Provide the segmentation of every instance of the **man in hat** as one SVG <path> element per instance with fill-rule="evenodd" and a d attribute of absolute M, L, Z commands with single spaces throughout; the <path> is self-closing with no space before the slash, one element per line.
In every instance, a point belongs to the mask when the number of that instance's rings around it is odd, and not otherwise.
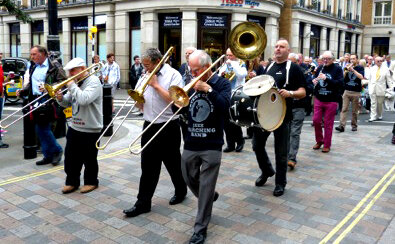
<path fill-rule="evenodd" d="M 98 164 L 97 157 L 98 151 L 95 145 L 100 135 L 103 126 L 102 103 L 102 84 L 97 76 L 92 75 L 84 79 L 88 74 L 84 60 L 78 57 L 71 60 L 63 69 L 69 71 L 69 75 L 72 76 L 79 74 L 75 79 L 67 82 L 68 91 L 64 96 L 61 91 L 57 91 L 56 98 L 59 104 L 64 107 L 72 106 L 72 120 L 66 136 L 67 140 L 65 150 L 65 154 L 64 167 L 66 175 L 66 183 L 62 190 L 64 194 L 70 193 L 78 189 L 80 185 L 80 172 L 84 164 L 85 169 L 84 172 L 84 185 L 79 192 L 83 193 L 87 193 L 97 188 L 99 183 L 98 178 Z"/>

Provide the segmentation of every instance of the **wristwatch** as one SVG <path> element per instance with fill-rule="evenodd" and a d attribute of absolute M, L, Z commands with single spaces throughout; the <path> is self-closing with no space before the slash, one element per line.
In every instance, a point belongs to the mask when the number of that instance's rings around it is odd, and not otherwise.
<path fill-rule="evenodd" d="M 290 96 L 293 97 L 294 96 L 294 92 L 293 91 L 289 91 Z"/>
<path fill-rule="evenodd" d="M 213 91 L 212 87 L 210 87 L 207 92 L 207 93 L 211 93 Z"/>

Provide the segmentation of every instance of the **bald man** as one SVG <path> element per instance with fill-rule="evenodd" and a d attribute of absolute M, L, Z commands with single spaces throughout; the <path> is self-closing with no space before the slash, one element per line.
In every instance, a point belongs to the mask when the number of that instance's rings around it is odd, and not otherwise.
<path fill-rule="evenodd" d="M 286 100 L 287 108 L 285 117 L 281 126 L 274 131 L 275 145 L 275 152 L 276 170 L 274 170 L 271 163 L 265 148 L 267 140 L 271 132 L 262 130 L 261 128 L 254 128 L 254 132 L 252 144 L 260 168 L 262 172 L 260 176 L 255 183 L 256 186 L 263 186 L 269 177 L 275 175 L 275 188 L 272 194 L 277 197 L 284 194 L 286 183 L 287 162 L 289 143 L 289 129 L 292 118 L 292 104 L 294 99 L 301 99 L 305 97 L 306 93 L 305 86 L 305 78 L 303 72 L 297 64 L 288 61 L 288 57 L 290 50 L 288 41 L 284 39 L 280 39 L 276 44 L 275 49 L 275 62 L 271 63 L 266 70 L 266 74 L 272 76 L 275 81 L 275 85 L 279 91 L 279 94 Z"/>
<path fill-rule="evenodd" d="M 185 83 L 185 85 L 189 83 L 192 77 L 189 65 L 188 66 L 189 56 L 197 49 L 194 47 L 187 47 L 185 51 L 185 56 L 186 62 L 181 65 L 178 71 L 182 76 L 183 79 Z"/>

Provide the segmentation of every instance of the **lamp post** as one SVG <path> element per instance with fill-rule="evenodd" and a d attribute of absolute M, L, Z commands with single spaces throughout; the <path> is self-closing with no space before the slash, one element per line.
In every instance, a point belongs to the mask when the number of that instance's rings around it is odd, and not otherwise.
<path fill-rule="evenodd" d="M 52 58 L 57 59 L 60 57 L 60 45 L 58 31 L 58 11 L 57 7 L 58 1 L 56 0 L 48 0 L 48 17 L 49 33 L 47 37 L 47 47 L 49 52 L 52 57 Z"/>

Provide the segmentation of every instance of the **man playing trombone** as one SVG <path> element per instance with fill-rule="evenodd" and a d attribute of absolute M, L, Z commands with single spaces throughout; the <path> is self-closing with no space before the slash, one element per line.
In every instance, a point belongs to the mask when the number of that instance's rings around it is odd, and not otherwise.
<path fill-rule="evenodd" d="M 133 207 L 122 212 L 128 217 L 134 217 L 151 210 L 152 198 L 158 182 L 160 174 L 162 161 L 165 164 L 175 188 L 175 194 L 170 200 L 169 205 L 177 204 L 183 201 L 187 193 L 187 188 L 182 176 L 180 163 L 181 161 L 180 147 L 181 139 L 180 126 L 178 121 L 178 117 L 175 117 L 142 152 L 141 159 L 141 164 L 142 174 L 140 179 L 139 190 L 137 201 Z M 154 48 L 148 48 L 142 56 L 142 63 L 147 71 L 146 76 L 141 77 L 136 86 L 137 87 L 141 86 L 144 82 L 148 82 L 149 85 L 144 93 L 145 104 L 136 104 L 144 113 L 143 117 L 145 121 L 143 126 L 144 130 L 171 101 L 169 94 L 168 89 L 171 85 L 183 86 L 182 78 L 178 71 L 167 64 L 163 64 L 155 75 L 153 75 L 151 80 L 146 81 L 147 75 L 152 72 L 162 59 L 162 55 L 158 49 Z M 142 135 L 141 142 L 142 148 L 151 138 L 173 114 L 170 106 L 159 119 Z"/>
<path fill-rule="evenodd" d="M 59 104 L 64 107 L 72 106 L 72 118 L 70 126 L 67 133 L 67 140 L 65 150 L 65 156 L 64 167 L 66 175 L 66 182 L 62 192 L 66 194 L 77 190 L 80 184 L 80 172 L 83 165 L 85 166 L 84 177 L 84 185 L 79 192 L 83 193 L 87 193 L 97 188 L 99 183 L 98 178 L 98 163 L 97 158 L 98 150 L 95 145 L 99 137 L 103 126 L 102 103 L 103 99 L 102 94 L 102 86 L 98 77 L 93 75 L 89 75 L 84 59 L 78 57 L 71 60 L 63 69 L 68 70 L 71 77 L 77 75 L 76 81 L 71 80 L 67 83 L 68 91 L 65 95 L 59 90 L 56 94 L 56 98 Z"/>
<path fill-rule="evenodd" d="M 190 240 L 190 243 L 204 243 L 206 236 L 207 229 L 211 216 L 213 201 L 216 201 L 219 195 L 215 191 L 215 187 L 220 167 L 222 154 L 221 150 L 224 143 L 223 136 L 224 120 L 227 116 L 230 105 L 231 85 L 226 79 L 215 74 L 210 80 L 212 73 L 210 69 L 194 86 L 196 93 L 190 99 L 188 110 L 188 128 L 185 137 L 184 150 L 182 156 L 182 170 L 183 176 L 189 188 L 198 199 L 198 209 L 194 227 L 194 233 Z M 210 56 L 202 50 L 197 50 L 190 55 L 189 59 L 189 63 L 193 77 L 197 77 L 210 67 L 212 62 Z"/>

